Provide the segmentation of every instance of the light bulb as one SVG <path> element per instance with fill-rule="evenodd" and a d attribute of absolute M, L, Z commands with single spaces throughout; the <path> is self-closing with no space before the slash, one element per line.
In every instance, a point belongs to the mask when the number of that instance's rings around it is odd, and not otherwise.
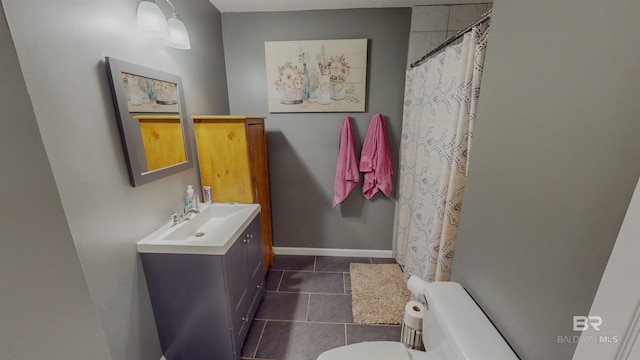
<path fill-rule="evenodd" d="M 171 18 L 167 19 L 168 29 L 168 36 L 165 37 L 163 41 L 165 45 L 179 49 L 184 49 L 186 50 L 191 48 L 189 36 L 188 32 L 184 24 L 180 19 L 178 15 L 174 13 Z"/>
<path fill-rule="evenodd" d="M 165 38 L 168 33 L 168 24 L 160 8 L 155 3 L 148 1 L 141 1 L 137 10 L 137 18 L 138 30 L 142 33 L 147 36 L 161 38 Z"/>

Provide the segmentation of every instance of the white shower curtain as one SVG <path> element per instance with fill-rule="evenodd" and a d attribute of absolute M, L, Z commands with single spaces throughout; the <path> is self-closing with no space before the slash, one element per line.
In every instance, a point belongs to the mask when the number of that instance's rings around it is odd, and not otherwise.
<path fill-rule="evenodd" d="M 462 43 L 450 46 L 420 66 L 407 70 L 406 77 L 404 109 L 400 151 L 400 163 L 398 196 L 394 222 L 394 235 L 397 251 L 397 261 L 403 266 L 405 277 L 416 275 L 428 281 L 448 281 L 451 273 L 466 179 L 467 163 L 476 112 L 488 33 L 488 25 L 480 25 L 465 34 Z"/>

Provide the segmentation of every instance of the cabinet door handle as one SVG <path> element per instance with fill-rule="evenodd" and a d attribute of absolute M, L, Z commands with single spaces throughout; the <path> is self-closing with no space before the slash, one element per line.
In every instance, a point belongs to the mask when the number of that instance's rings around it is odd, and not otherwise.
<path fill-rule="evenodd" d="M 244 322 L 248 321 L 247 320 L 247 317 L 245 316 L 243 316 L 241 320 Z"/>
<path fill-rule="evenodd" d="M 257 289 L 261 289 L 261 285 L 257 285 Z"/>

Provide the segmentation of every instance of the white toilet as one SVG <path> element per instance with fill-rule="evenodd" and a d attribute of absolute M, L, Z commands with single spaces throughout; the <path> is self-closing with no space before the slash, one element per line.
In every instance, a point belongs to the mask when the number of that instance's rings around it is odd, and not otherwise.
<path fill-rule="evenodd" d="M 406 348 L 403 343 L 385 341 L 367 342 L 349 345 L 333 349 L 322 353 L 317 360 L 496 360 L 517 360 L 518 358 L 506 342 L 470 296 L 458 283 L 450 282 L 436 282 L 426 284 L 423 290 L 427 303 L 423 317 L 423 341 L 427 351 L 419 351 Z"/>

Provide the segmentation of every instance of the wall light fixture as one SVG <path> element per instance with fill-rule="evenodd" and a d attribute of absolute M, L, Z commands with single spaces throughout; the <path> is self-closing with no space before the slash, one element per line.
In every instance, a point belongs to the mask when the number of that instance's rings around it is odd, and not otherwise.
<path fill-rule="evenodd" d="M 186 50 L 191 48 L 189 36 L 187 29 L 176 12 L 174 5 L 168 0 L 164 0 L 172 7 L 172 14 L 170 18 L 166 19 L 158 4 L 157 6 L 157 1 L 141 1 L 138 6 L 137 13 L 137 24 L 140 32 L 147 36 L 162 39 L 165 45 L 179 49 L 184 49 Z"/>

